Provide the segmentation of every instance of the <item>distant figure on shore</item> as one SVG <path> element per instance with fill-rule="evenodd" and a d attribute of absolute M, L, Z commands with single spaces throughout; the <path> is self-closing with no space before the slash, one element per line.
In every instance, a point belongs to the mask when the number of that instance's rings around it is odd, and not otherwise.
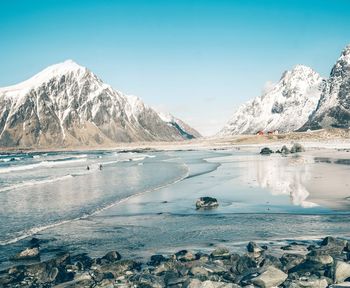
<path fill-rule="evenodd" d="M 90 167 L 88 165 L 86 169 L 89 170 L 90 170 Z"/>
<path fill-rule="evenodd" d="M 102 170 L 103 168 L 102 164 L 99 165 L 99 170 Z"/>

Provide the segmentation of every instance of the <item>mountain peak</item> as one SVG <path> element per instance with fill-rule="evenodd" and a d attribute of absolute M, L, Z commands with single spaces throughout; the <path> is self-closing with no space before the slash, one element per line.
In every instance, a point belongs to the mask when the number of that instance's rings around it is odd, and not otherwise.
<path fill-rule="evenodd" d="M 310 76 L 316 75 L 319 76 L 319 74 L 311 68 L 307 66 L 300 64 L 299 64 L 295 66 L 290 70 L 285 71 L 282 75 L 281 79 L 286 79 L 293 78 L 297 77 L 301 79 L 305 79 L 310 78 Z"/>
<path fill-rule="evenodd" d="M 167 141 L 189 139 L 200 136 L 196 131 L 179 120 L 175 124 L 163 120 L 156 111 L 144 104 L 142 100 L 135 96 L 128 96 L 115 90 L 96 76 L 93 72 L 71 60 L 68 60 L 48 67 L 24 82 L 8 87 L 0 88 L 0 146 L 23 146 L 27 147 L 42 146 L 50 146 L 99 145 L 103 144 L 108 145 L 118 142 L 147 141 Z"/>
<path fill-rule="evenodd" d="M 78 64 L 74 61 L 70 59 L 69 59 L 62 62 L 49 66 L 34 76 L 33 78 L 42 75 L 46 74 L 47 75 L 56 75 L 60 74 L 61 75 L 73 72 L 80 72 L 85 73 L 87 70 L 87 68 Z"/>
<path fill-rule="evenodd" d="M 309 67 L 302 65 L 297 65 L 291 70 L 285 71 L 279 81 L 261 95 L 241 106 L 233 115 L 231 119 L 219 133 L 220 136 L 225 136 L 237 134 L 254 134 L 260 131 L 273 131 L 286 132 L 293 131 L 301 127 L 307 120 L 311 112 L 314 111 L 320 98 L 322 87 L 322 78 L 319 74 Z"/>
<path fill-rule="evenodd" d="M 318 83 L 322 80 L 322 78 L 319 73 L 318 73 L 311 68 L 307 66 L 298 64 L 300 65 L 297 65 L 292 69 L 284 72 L 281 77 L 279 83 L 282 86 L 292 90 L 295 88 L 300 89 L 304 89 L 304 88 L 308 89 L 309 86 L 312 86 Z"/>
<path fill-rule="evenodd" d="M 89 70 L 85 67 L 84 67 L 69 59 L 59 63 L 49 66 L 43 70 L 26 80 L 17 84 L 11 86 L 0 88 L 1 91 L 14 92 L 20 90 L 24 91 L 30 89 L 37 87 L 50 80 L 53 78 L 57 78 L 64 75 L 73 74 L 77 76 L 81 76 L 86 74 Z"/>
<path fill-rule="evenodd" d="M 348 44 L 343 50 L 341 54 L 343 55 L 341 56 L 345 56 L 350 55 L 350 44 Z"/>

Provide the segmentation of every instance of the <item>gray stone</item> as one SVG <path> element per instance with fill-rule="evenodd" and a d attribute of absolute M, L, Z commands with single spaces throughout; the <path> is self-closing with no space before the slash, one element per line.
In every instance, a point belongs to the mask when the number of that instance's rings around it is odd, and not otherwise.
<path fill-rule="evenodd" d="M 307 278 L 304 277 L 298 280 L 295 280 L 291 282 L 286 285 L 286 288 L 326 288 L 328 285 L 328 283 L 326 279 L 323 279 Z"/>
<path fill-rule="evenodd" d="M 182 250 L 174 254 L 175 259 L 183 262 L 189 261 L 193 261 L 197 259 L 196 258 L 195 255 L 191 252 L 186 250 Z"/>
<path fill-rule="evenodd" d="M 290 154 L 290 150 L 288 149 L 286 145 L 284 145 L 281 149 L 281 153 L 285 155 Z"/>
<path fill-rule="evenodd" d="M 38 247 L 33 247 L 35 248 L 27 248 L 14 256 L 11 260 L 31 260 L 40 258 L 40 252 Z"/>
<path fill-rule="evenodd" d="M 253 253 L 259 253 L 265 250 L 263 249 L 259 246 L 259 245 L 254 242 L 252 242 L 252 241 L 248 243 L 247 247 L 247 251 Z"/>
<path fill-rule="evenodd" d="M 195 266 L 191 268 L 190 273 L 195 276 L 198 275 L 202 275 L 207 276 L 209 273 L 207 269 L 202 266 Z"/>
<path fill-rule="evenodd" d="M 273 153 L 273 152 L 270 148 L 266 147 L 265 147 L 261 149 L 260 154 L 263 155 L 269 155 Z"/>
<path fill-rule="evenodd" d="M 343 282 L 350 277 L 350 264 L 347 263 L 342 261 L 338 261 L 335 263 L 334 274 L 334 281 L 337 283 Z"/>
<path fill-rule="evenodd" d="M 242 256 L 237 262 L 237 263 L 235 266 L 236 269 L 232 269 L 231 267 L 232 272 L 237 272 L 240 274 L 251 272 L 253 272 L 256 270 L 257 266 L 257 264 L 255 260 L 247 256 Z"/>
<path fill-rule="evenodd" d="M 295 267 L 303 262 L 306 258 L 304 255 L 296 254 L 287 253 L 283 254 L 281 258 L 281 262 L 285 271 L 287 271 L 294 267 Z"/>
<path fill-rule="evenodd" d="M 290 151 L 292 153 L 296 153 L 305 152 L 305 148 L 300 144 L 299 143 L 295 143 L 292 147 Z"/>
<path fill-rule="evenodd" d="M 106 260 L 108 262 L 113 262 L 117 261 L 121 259 L 121 255 L 116 251 L 111 251 L 109 252 L 104 256 L 100 259 Z"/>
<path fill-rule="evenodd" d="M 280 285 L 287 279 L 288 275 L 282 271 L 272 266 L 269 266 L 266 270 L 259 275 L 259 276 L 252 279 L 252 283 L 257 286 L 264 288 L 276 287 Z"/>
<path fill-rule="evenodd" d="M 229 259 L 231 257 L 230 252 L 226 247 L 220 247 L 216 248 L 211 254 L 211 257 L 214 259 Z"/>
<path fill-rule="evenodd" d="M 325 265 L 329 265 L 333 264 L 334 260 L 332 256 L 328 255 L 319 255 L 316 253 L 309 253 L 311 254 L 307 255 L 307 261 L 309 261 L 309 262 L 324 266 Z"/>

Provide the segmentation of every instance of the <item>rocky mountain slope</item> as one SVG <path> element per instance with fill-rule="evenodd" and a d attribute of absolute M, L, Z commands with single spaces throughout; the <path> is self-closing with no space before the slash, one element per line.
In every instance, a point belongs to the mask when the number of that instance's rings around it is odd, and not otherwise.
<path fill-rule="evenodd" d="M 320 75 L 310 68 L 302 65 L 297 65 L 293 70 L 284 72 L 278 83 L 275 84 L 260 96 L 250 101 L 243 105 L 234 113 L 232 118 L 218 134 L 220 136 L 226 136 L 240 134 L 254 134 L 260 131 L 266 132 L 271 131 L 286 132 L 293 131 L 299 128 L 307 121 L 310 114 L 316 109 L 324 83 L 324 81 Z"/>
<path fill-rule="evenodd" d="M 111 86 L 106 84 L 88 69 L 70 60 L 50 66 L 28 80 L 13 86 L 0 88 L 0 146 L 10 147 L 14 146 L 29 147 L 46 147 L 92 145 L 107 145 L 119 142 L 148 141 L 171 141 L 199 137 L 199 133 L 174 117 L 166 119 L 153 109 L 144 104 L 140 99 L 134 96 L 128 96 L 115 90 Z"/>
<path fill-rule="evenodd" d="M 335 64 L 326 83 L 316 110 L 312 114 L 307 122 L 300 130 L 327 128 L 331 127 L 344 128 L 350 128 L 350 44 L 342 52 L 340 57 Z"/>

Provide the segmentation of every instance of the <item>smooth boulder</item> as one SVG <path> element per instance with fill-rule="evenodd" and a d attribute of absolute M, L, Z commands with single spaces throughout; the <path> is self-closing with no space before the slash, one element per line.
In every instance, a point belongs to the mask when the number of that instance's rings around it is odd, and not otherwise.
<path fill-rule="evenodd" d="M 196 202 L 196 209 L 208 209 L 215 208 L 219 206 L 219 204 L 216 198 L 210 197 L 200 197 Z"/>
<path fill-rule="evenodd" d="M 273 153 L 273 152 L 270 148 L 266 147 L 265 147 L 261 149 L 260 154 L 263 155 L 269 155 Z"/>
<path fill-rule="evenodd" d="M 265 271 L 258 276 L 252 279 L 252 283 L 257 286 L 263 288 L 265 288 L 276 287 L 280 285 L 287 279 L 288 275 L 282 271 L 272 266 L 269 266 Z"/>
<path fill-rule="evenodd" d="M 35 248 L 27 248 L 14 256 L 14 257 L 11 258 L 11 260 L 32 260 L 39 259 L 40 257 L 40 252 L 38 247 L 33 247 Z"/>
<path fill-rule="evenodd" d="M 338 283 L 343 282 L 347 279 L 350 278 L 350 264 L 342 261 L 337 261 L 335 265 L 334 274 L 334 279 L 335 283 Z"/>

